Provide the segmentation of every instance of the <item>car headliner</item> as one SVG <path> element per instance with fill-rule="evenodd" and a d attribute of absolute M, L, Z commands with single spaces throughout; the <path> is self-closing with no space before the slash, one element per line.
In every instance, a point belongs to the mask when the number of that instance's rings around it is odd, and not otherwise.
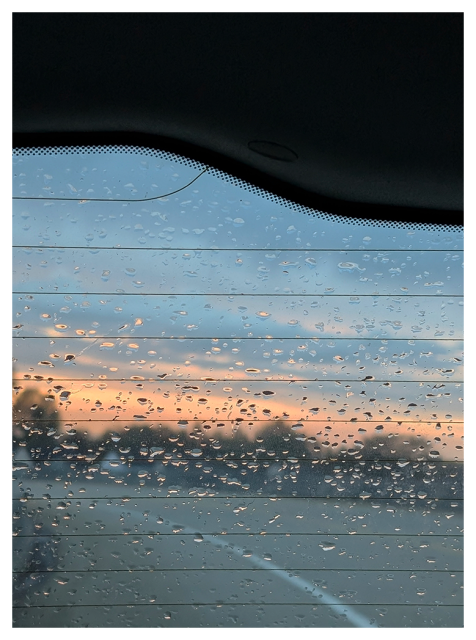
<path fill-rule="evenodd" d="M 452 224 L 463 224 L 463 13 L 13 13 L 13 141 L 15 146 L 86 144 L 129 144 L 160 147 L 202 160 L 285 197 L 320 210 L 358 217 Z"/>

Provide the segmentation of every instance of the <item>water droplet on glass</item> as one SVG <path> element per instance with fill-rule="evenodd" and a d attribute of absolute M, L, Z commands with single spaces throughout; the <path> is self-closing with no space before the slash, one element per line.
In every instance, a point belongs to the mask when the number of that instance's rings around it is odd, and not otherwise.
<path fill-rule="evenodd" d="M 373 495 L 371 493 L 367 491 L 364 491 L 359 494 L 359 497 L 364 500 L 369 498 Z"/>
<path fill-rule="evenodd" d="M 336 545 L 334 543 L 330 542 L 323 542 L 319 543 L 319 547 L 320 547 L 325 551 L 327 551 L 335 549 Z"/>
<path fill-rule="evenodd" d="M 358 264 L 350 262 L 341 262 L 338 264 L 338 268 L 340 272 L 352 272 L 357 269 L 357 270 L 362 271 L 359 268 Z"/>

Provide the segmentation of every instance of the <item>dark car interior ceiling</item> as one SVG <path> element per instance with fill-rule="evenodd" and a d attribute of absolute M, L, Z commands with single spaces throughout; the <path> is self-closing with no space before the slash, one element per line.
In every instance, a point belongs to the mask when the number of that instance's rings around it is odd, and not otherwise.
<path fill-rule="evenodd" d="M 13 13 L 13 142 L 15 146 L 97 144 L 131 144 L 162 148 L 204 161 L 275 193 L 320 210 L 355 217 L 463 225 L 463 13 Z"/>

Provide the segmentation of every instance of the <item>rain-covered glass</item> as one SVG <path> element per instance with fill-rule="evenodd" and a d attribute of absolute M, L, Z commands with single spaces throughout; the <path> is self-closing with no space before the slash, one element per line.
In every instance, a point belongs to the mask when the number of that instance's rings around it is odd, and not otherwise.
<path fill-rule="evenodd" d="M 13 625 L 17 627 L 462 627 L 463 527 L 463 236 L 461 228 L 346 219 L 298 206 L 190 159 L 142 148 L 15 149 L 13 159 L 13 355 Z"/>

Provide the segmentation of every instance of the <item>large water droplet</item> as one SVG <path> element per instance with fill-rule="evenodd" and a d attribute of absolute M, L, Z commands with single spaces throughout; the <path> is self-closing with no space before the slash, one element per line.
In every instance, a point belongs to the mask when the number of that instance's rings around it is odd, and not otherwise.
<path fill-rule="evenodd" d="M 320 547 L 325 551 L 327 551 L 335 549 L 336 545 L 334 543 L 325 541 L 327 542 L 323 542 L 319 543 L 319 547 Z"/>

